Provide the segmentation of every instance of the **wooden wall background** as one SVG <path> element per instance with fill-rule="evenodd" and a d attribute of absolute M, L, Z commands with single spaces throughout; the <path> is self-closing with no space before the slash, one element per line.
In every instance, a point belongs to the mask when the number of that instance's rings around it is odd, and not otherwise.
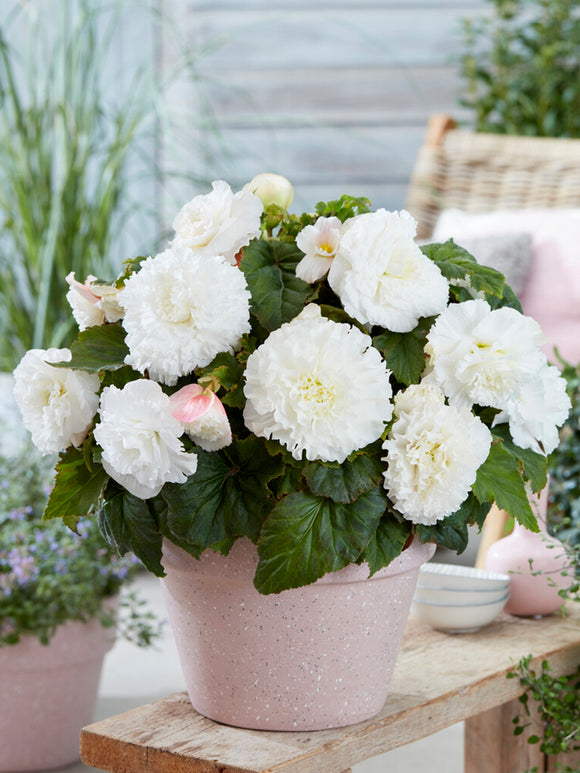
<path fill-rule="evenodd" d="M 485 0 L 161 0 L 171 10 L 195 57 L 199 79 L 195 87 L 188 83 L 173 87 L 170 99 L 174 109 L 189 110 L 200 131 L 194 148 L 166 148 L 176 164 L 194 162 L 201 177 L 228 179 L 236 188 L 261 171 L 275 171 L 291 179 L 296 188 L 296 208 L 311 208 L 315 201 L 333 198 L 344 192 L 371 197 L 374 207 L 402 207 L 410 174 L 430 114 L 445 111 L 465 119 L 458 107 L 458 54 L 461 49 L 461 19 L 481 17 L 489 8 Z M 169 70 L 177 55 L 174 37 L 166 32 L 162 37 L 159 53 L 161 72 Z"/>

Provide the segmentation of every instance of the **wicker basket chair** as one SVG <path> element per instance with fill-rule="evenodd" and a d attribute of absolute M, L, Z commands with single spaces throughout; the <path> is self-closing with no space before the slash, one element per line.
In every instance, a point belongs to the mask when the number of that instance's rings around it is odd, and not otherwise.
<path fill-rule="evenodd" d="M 474 213 L 513 209 L 540 208 L 565 208 L 580 207 L 580 140 L 543 138 L 486 134 L 457 128 L 455 121 L 449 115 L 439 114 L 431 117 L 425 139 L 418 155 L 408 190 L 406 207 L 418 222 L 418 239 L 430 239 L 438 218 L 443 209 L 454 208 Z M 508 516 L 494 505 L 486 518 L 475 562 L 476 567 L 483 568 L 488 547 L 504 535 Z"/>
<path fill-rule="evenodd" d="M 418 222 L 418 238 L 429 239 L 442 209 L 455 208 L 474 213 L 508 209 L 580 207 L 580 140 L 543 138 L 478 133 L 459 128 L 450 116 L 438 114 L 431 118 L 425 140 L 418 155 L 408 190 L 406 207 Z"/>

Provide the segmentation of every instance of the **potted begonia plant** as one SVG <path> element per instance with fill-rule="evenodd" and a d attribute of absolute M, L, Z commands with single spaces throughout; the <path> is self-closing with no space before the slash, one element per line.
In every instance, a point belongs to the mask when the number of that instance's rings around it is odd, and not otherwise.
<path fill-rule="evenodd" d="M 223 674 L 225 683 L 189 689 L 195 707 L 214 718 L 255 727 L 312 728 L 357 721 L 379 710 L 389 677 L 368 659 L 344 681 L 327 649 L 346 634 L 377 632 L 378 599 L 370 603 L 372 620 L 362 623 L 356 616 L 367 604 L 350 585 L 355 574 L 377 589 L 386 576 L 407 578 L 382 604 L 406 615 L 418 567 L 435 543 L 457 550 L 465 548 L 468 524 L 481 525 L 493 501 L 530 529 L 538 529 L 525 489 L 542 490 L 546 482 L 546 454 L 553 450 L 570 405 L 564 382 L 539 349 L 543 339 L 538 323 L 522 314 L 520 304 L 500 273 L 479 264 L 452 241 L 420 247 L 415 242 L 415 222 L 407 212 L 372 211 L 367 199 L 347 197 L 317 205 L 313 213 L 289 214 L 292 186 L 282 177 L 261 174 L 236 194 L 223 180 L 185 205 L 174 219 L 175 236 L 166 250 L 155 256 L 130 260 L 114 283 L 69 276 L 69 299 L 81 332 L 69 350 L 29 351 L 15 371 L 16 398 L 35 442 L 45 451 L 60 451 L 55 484 L 44 517 L 63 516 L 73 524 L 80 513 L 92 512 L 109 544 L 121 554 L 130 549 L 165 583 L 173 626 L 190 632 L 189 649 L 203 662 L 204 631 L 220 635 L 239 616 L 242 631 L 271 636 L 262 641 L 236 633 L 243 646 L 223 645 L 226 662 L 213 660 L 216 648 L 208 643 L 212 675 Z M 179 587 L 194 588 L 192 607 L 217 608 L 216 589 L 229 574 L 238 577 L 249 572 L 247 589 L 214 619 L 176 624 Z M 265 716 L 262 664 L 279 680 L 290 659 L 289 681 L 301 672 L 308 699 L 276 686 L 282 717 Z M 280 611 L 282 629 L 301 630 L 304 617 L 324 621 L 308 634 L 304 648 L 273 631 L 272 617 Z M 327 596 L 331 585 L 351 588 L 335 608 Z M 233 704 L 236 695 L 247 709 L 224 715 L 216 702 Z M 315 676 L 323 655 L 308 655 L 316 646 L 326 647 L 327 669 Z M 388 645 L 396 651 L 404 625 L 386 623 L 399 637 Z M 386 640 L 381 633 L 377 662 L 386 662 Z M 348 642 L 346 661 L 361 644 Z M 186 568 L 199 578 L 184 582 Z M 318 705 L 325 717 L 309 714 Z"/>

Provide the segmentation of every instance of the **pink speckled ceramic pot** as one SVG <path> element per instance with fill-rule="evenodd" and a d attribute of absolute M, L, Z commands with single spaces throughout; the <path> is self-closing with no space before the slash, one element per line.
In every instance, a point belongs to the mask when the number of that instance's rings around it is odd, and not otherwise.
<path fill-rule="evenodd" d="M 195 710 L 216 721 L 245 728 L 296 731 L 314 730 L 354 724 L 374 716 L 383 707 L 406 623 L 420 565 L 431 557 L 436 546 L 414 543 L 403 554 L 369 580 L 367 567 L 352 565 L 324 577 L 310 586 L 263 597 L 254 588 L 253 577 L 258 560 L 256 547 L 247 539 L 237 541 L 227 558 L 207 550 L 198 561 L 165 540 L 162 559 L 168 576 L 162 580 L 169 617 L 175 636 L 188 693 Z"/>
<path fill-rule="evenodd" d="M 104 656 L 113 644 L 114 633 L 113 629 L 104 629 L 97 620 L 87 624 L 72 622 L 60 626 L 48 645 L 44 646 L 34 636 L 26 636 L 17 644 L 0 648 L 0 771 L 30 771 L 60 768 L 79 759 L 79 738 L 81 728 L 92 721 Z"/>

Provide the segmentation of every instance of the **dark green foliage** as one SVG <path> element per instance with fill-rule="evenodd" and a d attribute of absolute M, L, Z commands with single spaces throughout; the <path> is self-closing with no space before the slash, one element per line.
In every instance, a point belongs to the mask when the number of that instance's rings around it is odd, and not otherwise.
<path fill-rule="evenodd" d="M 492 15 L 477 21 L 465 20 L 463 29 L 464 47 L 461 59 L 461 70 L 464 81 L 461 103 L 472 110 L 477 131 L 505 134 L 556 137 L 580 137 L 580 18 L 576 0 L 489 0 Z"/>

